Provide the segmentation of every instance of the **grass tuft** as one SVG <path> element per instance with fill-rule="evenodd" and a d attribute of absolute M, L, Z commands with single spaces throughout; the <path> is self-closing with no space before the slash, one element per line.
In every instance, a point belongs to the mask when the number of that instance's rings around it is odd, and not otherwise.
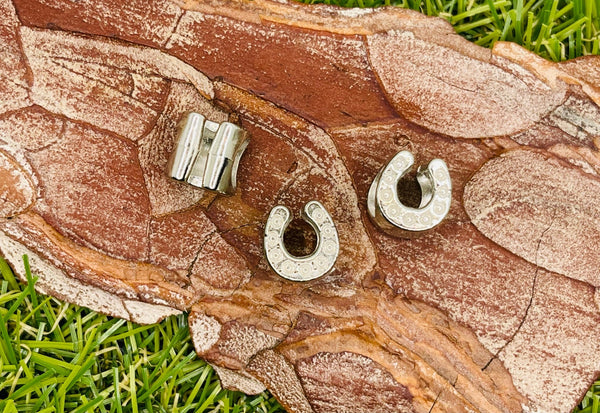
<path fill-rule="evenodd" d="M 598 55 L 600 47 L 600 2 L 596 0 L 395 0 L 298 0 L 308 4 L 320 3 L 331 4 L 347 7 L 374 7 L 395 5 L 400 7 L 419 11 L 427 15 L 445 18 L 452 24 L 457 32 L 467 39 L 481 46 L 490 47 L 497 41 L 510 41 L 515 42 L 545 58 L 555 61 L 561 61 L 585 55 Z"/>
<path fill-rule="evenodd" d="M 600 413 L 600 380 L 594 383 L 588 391 L 579 405 L 572 413 Z"/>
<path fill-rule="evenodd" d="M 0 368 L 0 413 L 30 412 L 35 413 L 89 412 L 112 413 L 141 412 L 184 413 L 188 412 L 271 413 L 284 411 L 275 399 L 266 392 L 257 396 L 247 396 L 242 393 L 222 389 L 212 368 L 197 357 L 190 339 L 186 315 L 173 316 L 158 324 L 145 326 L 110 317 L 36 293 L 34 289 L 36 278 L 31 273 L 25 256 L 27 284 L 18 283 L 8 264 L 0 257 Z"/>

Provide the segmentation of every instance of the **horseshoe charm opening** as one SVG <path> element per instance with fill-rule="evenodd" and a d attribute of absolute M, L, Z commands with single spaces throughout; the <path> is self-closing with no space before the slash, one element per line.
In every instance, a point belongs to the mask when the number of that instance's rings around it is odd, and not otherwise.
<path fill-rule="evenodd" d="M 417 174 L 417 180 L 421 188 L 422 195 L 420 206 L 416 208 L 407 207 L 399 201 L 397 187 L 398 182 L 410 169 L 414 163 L 414 156 L 409 151 L 401 151 L 381 170 L 374 180 L 369 191 L 367 203 L 369 214 L 374 223 L 387 233 L 397 236 L 410 237 L 423 233 L 437 226 L 445 217 L 449 211 L 451 200 L 451 180 L 446 163 L 440 159 L 433 159 L 426 168 L 419 167 Z"/>
<path fill-rule="evenodd" d="M 339 253 L 339 245 L 338 234 L 332 218 L 323 205 L 317 201 L 310 201 L 304 206 L 301 217 L 310 224 L 317 234 L 317 245 L 315 249 L 310 255 L 302 257 L 292 256 L 287 250 L 283 241 L 284 232 L 292 219 L 290 211 L 287 207 L 279 205 L 272 209 L 267 220 L 264 236 L 264 244 L 267 261 L 273 270 L 281 277 L 294 281 L 309 281 L 322 276 L 331 271 Z"/>

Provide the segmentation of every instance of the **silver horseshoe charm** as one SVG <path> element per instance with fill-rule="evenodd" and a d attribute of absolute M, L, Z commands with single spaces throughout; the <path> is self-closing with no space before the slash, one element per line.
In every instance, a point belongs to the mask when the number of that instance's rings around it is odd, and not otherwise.
<path fill-rule="evenodd" d="M 399 201 L 397 187 L 398 182 L 410 169 L 414 163 L 414 156 L 409 151 L 401 151 L 381 170 L 374 180 L 370 188 L 367 201 L 368 211 L 371 218 L 380 228 L 391 235 L 409 237 L 422 233 L 433 228 L 443 220 L 449 211 L 451 200 L 451 180 L 446 163 L 440 159 L 433 159 L 426 168 L 419 167 L 417 174 L 417 180 L 421 188 L 422 195 L 420 206 L 416 208 L 411 208 L 404 205 Z"/>
<path fill-rule="evenodd" d="M 272 209 L 267 220 L 264 236 L 264 244 L 267 261 L 273 270 L 281 277 L 294 281 L 309 281 L 327 274 L 333 267 L 339 253 L 339 245 L 338 234 L 332 218 L 323 205 L 317 201 L 310 201 L 304 206 L 301 217 L 312 226 L 317 235 L 317 246 L 312 254 L 302 257 L 291 256 L 285 247 L 283 240 L 284 233 L 292 218 L 290 211 L 287 207 L 279 205 Z"/>
<path fill-rule="evenodd" d="M 177 180 L 186 182 L 194 186 L 211 190 L 222 194 L 231 195 L 235 193 L 237 182 L 236 176 L 240 158 L 249 142 L 247 133 L 236 125 L 228 122 L 218 123 L 206 120 L 204 116 L 195 112 L 189 112 L 182 119 L 178 128 L 178 138 L 175 150 L 171 156 L 168 166 L 168 175 Z"/>

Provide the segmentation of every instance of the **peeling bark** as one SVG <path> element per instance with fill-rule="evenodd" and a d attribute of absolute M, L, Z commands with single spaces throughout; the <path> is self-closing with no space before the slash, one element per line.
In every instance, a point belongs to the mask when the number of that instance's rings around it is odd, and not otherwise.
<path fill-rule="evenodd" d="M 118 317 L 148 323 L 188 310 L 191 334 L 197 353 L 213 364 L 227 387 L 254 393 L 268 387 L 289 411 L 492 412 L 569 412 L 595 378 L 600 360 L 597 245 L 600 241 L 600 156 L 600 59 L 593 56 L 555 65 L 512 44 L 499 42 L 490 52 L 460 39 L 446 22 L 401 9 L 351 10 L 276 1 L 94 1 L 0 0 L 0 44 L 0 204 L 0 251 L 23 278 L 21 256 L 28 253 L 40 291 Z M 438 156 L 448 163 L 453 183 L 453 199 L 447 221 L 423 237 L 408 240 L 390 237 L 371 224 L 366 213 L 366 193 L 377 172 L 395 153 L 410 149 L 420 165 Z M 200 111 L 213 121 L 233 120 L 251 133 L 251 142 L 240 163 L 237 194 L 223 197 L 167 179 L 164 169 L 174 144 L 176 122 L 188 110 Z M 311 198 L 322 202 L 334 218 L 342 246 L 334 272 L 306 284 L 280 279 L 270 270 L 262 251 L 263 225 L 272 206 L 284 204 L 296 212 Z M 414 185 L 403 183 L 403 197 L 418 198 Z M 312 235 L 297 225 L 297 240 Z"/>

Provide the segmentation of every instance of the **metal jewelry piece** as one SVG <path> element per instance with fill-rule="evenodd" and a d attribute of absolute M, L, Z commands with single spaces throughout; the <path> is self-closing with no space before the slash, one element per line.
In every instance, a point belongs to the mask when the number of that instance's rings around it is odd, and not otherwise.
<path fill-rule="evenodd" d="M 222 194 L 233 195 L 237 184 L 236 177 L 240 158 L 249 142 L 247 133 L 242 129 L 234 124 L 228 122 L 218 123 L 206 120 L 204 116 L 195 112 L 189 112 L 182 119 L 178 128 L 178 138 L 175 150 L 171 156 L 168 166 L 168 175 L 177 180 L 186 182 L 194 186 L 212 190 Z"/>
<path fill-rule="evenodd" d="M 294 281 L 309 281 L 327 274 L 333 267 L 339 253 L 339 245 L 338 234 L 332 218 L 322 204 L 317 201 L 310 201 L 304 206 L 301 217 L 310 224 L 317 234 L 317 247 L 309 256 L 299 257 L 292 256 L 285 247 L 283 239 L 284 233 L 292 218 L 290 211 L 287 207 L 279 205 L 273 208 L 270 213 L 265 227 L 264 240 L 265 253 L 270 266 L 281 277 Z"/>
<path fill-rule="evenodd" d="M 409 237 L 422 233 L 433 228 L 443 220 L 450 209 L 451 197 L 451 180 L 446 163 L 440 159 L 433 159 L 426 168 L 419 167 L 417 174 L 417 180 L 421 188 L 421 202 L 418 208 L 407 207 L 399 201 L 397 187 L 398 182 L 410 169 L 414 163 L 414 156 L 409 151 L 401 151 L 381 170 L 372 183 L 368 195 L 367 205 L 370 217 L 380 228 L 391 235 Z"/>

